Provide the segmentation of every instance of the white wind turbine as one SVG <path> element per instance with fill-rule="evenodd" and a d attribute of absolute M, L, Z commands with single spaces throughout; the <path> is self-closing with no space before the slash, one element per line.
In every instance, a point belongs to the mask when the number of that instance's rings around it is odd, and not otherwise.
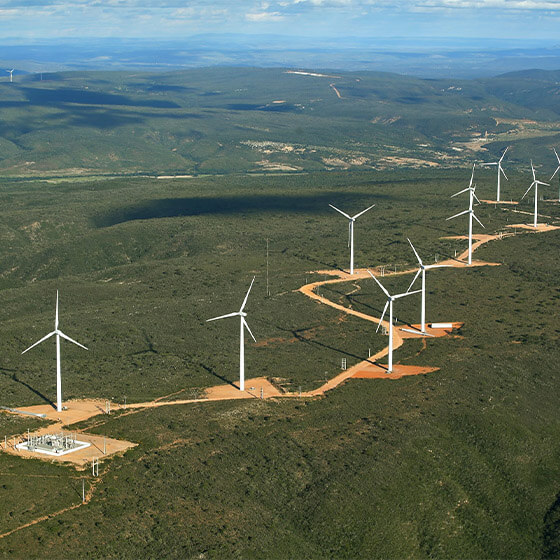
<path fill-rule="evenodd" d="M 446 219 L 449 220 L 465 214 L 469 214 L 469 230 L 468 259 L 468 264 L 471 265 L 472 263 L 472 233 L 473 217 L 483 228 L 485 227 L 476 216 L 473 209 L 473 200 L 476 199 L 480 204 L 480 202 L 475 193 L 476 188 L 473 184 L 474 170 L 474 164 L 473 166 L 473 170 L 469 187 L 468 187 L 457 193 L 451 196 L 451 198 L 468 191 L 469 193 L 469 209 L 448 218 Z"/>
<path fill-rule="evenodd" d="M 533 181 L 521 199 L 522 200 L 534 186 L 535 191 L 534 208 L 534 228 L 537 228 L 537 218 L 538 196 L 538 185 L 549 186 L 549 184 L 539 181 L 536 178 L 535 172 L 532 160 L 531 161 L 531 165 L 533 177 Z"/>
<path fill-rule="evenodd" d="M 560 157 L 556 151 L 556 150 L 557 149 L 553 148 L 555 154 L 558 161 L 558 166 L 554 172 L 550 179 L 552 182 L 552 180 L 558 172 L 560 169 Z M 559 203 L 560 201 L 560 181 L 559 183 Z"/>
<path fill-rule="evenodd" d="M 349 241 L 348 241 L 350 248 L 350 274 L 353 275 L 354 273 L 354 221 L 360 216 L 375 206 L 375 204 L 369 207 L 355 215 L 351 216 L 329 203 L 329 206 L 344 216 L 349 220 Z"/>
<path fill-rule="evenodd" d="M 84 349 L 88 350 L 88 348 L 69 337 L 59 330 L 59 318 L 58 289 L 57 291 L 55 321 L 55 330 L 45 336 L 21 353 L 24 354 L 26 352 L 54 335 L 56 336 L 56 348 L 57 370 L 57 377 L 56 381 L 57 387 L 57 411 L 62 412 L 62 399 L 61 376 L 60 345 L 60 338 L 63 338 L 71 342 Z"/>
<path fill-rule="evenodd" d="M 6 72 L 10 74 L 10 83 L 14 82 L 13 81 L 13 73 L 15 69 L 10 69 L 12 70 L 6 70 Z"/>
<path fill-rule="evenodd" d="M 426 276 L 426 270 L 445 267 L 449 267 L 451 265 L 444 265 L 438 264 L 428 265 L 424 265 L 419 255 L 415 249 L 411 241 L 407 238 L 410 245 L 418 261 L 420 267 L 410 285 L 408 291 L 411 289 L 420 274 L 422 275 L 422 286 L 421 290 L 422 294 L 421 299 L 421 333 L 426 335 L 426 325 L 425 316 L 426 307 L 425 302 L 426 288 L 425 284 Z M 411 332 L 417 332 L 416 330 Z"/>
<path fill-rule="evenodd" d="M 387 307 L 389 307 L 389 341 L 388 364 L 387 373 L 392 373 L 393 367 L 393 301 L 400 298 L 420 292 L 420 290 L 398 294 L 391 296 L 388 292 L 375 276 L 374 276 L 368 268 L 368 272 L 380 287 L 387 297 L 387 301 L 377 327 L 376 332 L 378 331 L 382 323 Z"/>
<path fill-rule="evenodd" d="M 255 342 L 257 342 L 244 318 L 248 315 L 243 311 L 247 302 L 255 278 L 254 276 L 239 311 L 216 317 L 207 320 L 207 322 L 235 316 L 240 316 L 240 390 L 244 392 L 245 378 L 244 349 L 244 329 L 245 327 Z"/>
<path fill-rule="evenodd" d="M 504 151 L 502 155 L 499 160 L 500 161 L 480 164 L 483 166 L 490 166 L 497 165 L 497 190 L 496 201 L 500 203 L 500 189 L 501 173 L 507 181 L 508 179 L 501 165 L 501 164 L 506 153 L 509 148 L 509 145 Z"/>

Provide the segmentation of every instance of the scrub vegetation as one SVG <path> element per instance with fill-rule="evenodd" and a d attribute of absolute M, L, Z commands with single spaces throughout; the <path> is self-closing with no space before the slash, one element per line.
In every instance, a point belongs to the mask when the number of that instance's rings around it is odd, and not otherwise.
<path fill-rule="evenodd" d="M 0 175 L 11 177 L 95 176 L 99 175 L 261 173 L 402 168 L 457 167 L 477 159 L 492 161 L 509 144 L 508 160 L 526 164 L 531 157 L 537 166 L 549 164 L 542 160 L 542 149 L 559 145 L 560 123 L 558 72 L 517 72 L 480 80 L 422 79 L 381 72 L 327 72 L 295 73 L 282 69 L 232 68 L 207 68 L 164 73 L 120 72 L 72 72 L 33 74 L 19 77 L 15 83 L 0 82 Z M 555 158 L 550 152 L 550 166 Z"/>
<path fill-rule="evenodd" d="M 394 353 L 397 362 L 440 367 L 439 372 L 393 380 L 351 380 L 320 398 L 232 401 L 163 407 L 94 418 L 80 427 L 140 444 L 123 455 L 101 462 L 99 479 L 70 467 L 0 453 L 0 556 L 33 558 L 140 557 L 211 558 L 537 558 L 557 555 L 560 465 L 558 284 L 560 231 L 503 238 L 478 249 L 476 257 L 502 266 L 428 271 L 427 320 L 464 322 L 454 337 L 408 341 Z M 199 395 L 206 387 L 238 379 L 238 323 L 206 323 L 207 318 L 237 310 L 254 274 L 255 284 L 246 310 L 257 344 L 247 341 L 247 378 L 264 375 L 283 390 L 313 389 L 340 372 L 342 357 L 352 366 L 386 345 L 387 339 L 370 323 L 307 299 L 297 288 L 323 276 L 316 271 L 348 267 L 347 221 L 328 207 L 329 202 L 353 214 L 375 202 L 376 207 L 356 221 L 356 267 L 415 268 L 416 260 L 405 237 L 410 237 L 425 262 L 445 259 L 466 248 L 466 240 L 443 238 L 466 233 L 468 219 L 444 220 L 467 207 L 467 198 L 449 196 L 467 186 L 471 169 L 466 165 L 451 169 L 351 170 L 263 176 L 239 174 L 172 179 L 130 177 L 57 181 L 4 179 L 0 191 L 0 290 L 2 322 L 0 384 L 3 407 L 51 402 L 55 394 L 55 344 L 46 343 L 21 356 L 21 351 L 53 328 L 56 289 L 60 290 L 60 327 L 91 350 L 87 352 L 70 344 L 62 344 L 63 397 L 144 401 L 181 391 L 180 398 Z M 378 317 L 386 299 L 372 280 L 323 286 L 325 296 Z M 490 234 L 531 218 L 512 210 L 532 211 L 529 201 L 514 207 L 477 206 L 476 213 Z M 510 168 L 504 194 L 518 200 L 531 182 L 525 168 Z M 35 428 L 39 421 L 0 414 L 0 437 Z M 399 300 L 394 308 L 400 323 L 419 322 L 419 295 Z M 494 173 L 477 175 L 479 198 L 491 198 L 495 190 Z M 560 222 L 559 203 L 543 202 L 538 207 L 549 223 Z M 383 279 L 388 290 L 406 290 L 412 274 Z M 164 90 L 157 102 L 168 103 L 174 88 Z M 83 478 L 88 502 L 80 507 Z M 49 518 L 12 532 L 46 514 Z"/>

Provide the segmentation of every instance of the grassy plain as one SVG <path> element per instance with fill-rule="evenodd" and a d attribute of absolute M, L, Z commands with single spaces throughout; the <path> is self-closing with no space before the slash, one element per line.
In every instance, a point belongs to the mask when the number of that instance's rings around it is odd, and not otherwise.
<path fill-rule="evenodd" d="M 464 321 L 459 337 L 407 343 L 394 354 L 401 362 L 439 366 L 438 373 L 393 381 L 353 380 L 320 399 L 230 402 L 163 408 L 112 417 L 92 430 L 139 443 L 139 447 L 102 464 L 97 482 L 84 472 L 94 489 L 91 502 L 0 539 L 0 554 L 6 557 L 60 557 L 346 558 L 532 558 L 548 554 L 554 545 L 554 504 L 560 489 L 560 424 L 557 413 L 558 375 L 558 232 L 510 237 L 479 249 L 477 258 L 503 263 L 501 267 L 431 271 L 428 278 L 428 319 Z M 339 372 L 342 356 L 352 364 L 386 345 L 386 337 L 374 334 L 374 326 L 312 302 L 293 290 L 317 277 L 311 271 L 348 266 L 347 222 L 327 207 L 329 202 L 354 213 L 374 202 L 376 207 L 356 222 L 356 265 L 411 267 L 416 263 L 405 237 L 409 236 L 426 261 L 453 255 L 466 242 L 439 238 L 465 233 L 467 222 L 444 220 L 466 207 L 466 200 L 448 197 L 465 186 L 470 174 L 467 170 L 331 173 L 270 177 L 202 177 L 182 180 L 126 179 L 73 183 L 5 182 L 0 193 L 3 338 L 0 389 L 3 405 L 31 404 L 54 398 L 54 344 L 47 343 L 22 357 L 19 352 L 53 328 L 55 289 L 61 292 L 61 329 L 90 348 L 89 352 L 63 344 L 64 398 L 90 396 L 139 401 L 183 390 L 183 396 L 198 394 L 204 387 L 237 379 L 238 322 L 204 323 L 208 317 L 237 310 L 254 273 L 257 277 L 248 306 L 248 321 L 259 343 L 247 345 L 247 376 L 267 375 L 286 388 L 312 388 Z M 38 517 L 80 503 L 81 480 L 74 469 L 0 454 L 2 534 Z M 326 294 L 376 315 L 385 299 L 371 281 L 336 285 Z M 490 206 L 479 206 L 476 213 L 491 232 L 530 217 Z M 418 300 L 399 300 L 396 315 L 404 322 L 418 322 Z M 525 191 L 527 175 L 512 174 L 506 188 L 517 199 Z M 5 433 L 21 432 L 37 421 L 3 419 Z M 480 176 L 478 196 L 493 193 L 493 175 Z M 384 279 L 388 289 L 406 288 L 412 276 Z M 560 218 L 558 204 L 542 203 L 542 213 Z M 269 270 L 270 297 L 266 293 L 266 238 L 270 245 Z"/>

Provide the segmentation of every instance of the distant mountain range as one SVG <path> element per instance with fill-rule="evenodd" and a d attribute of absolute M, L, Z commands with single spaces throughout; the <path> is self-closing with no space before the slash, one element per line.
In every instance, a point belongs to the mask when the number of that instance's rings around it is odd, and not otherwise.
<path fill-rule="evenodd" d="M 479 78 L 532 68 L 547 70 L 560 69 L 560 44 L 549 41 L 477 39 L 460 38 L 434 39 L 408 37 L 386 38 L 317 38 L 270 35 L 207 34 L 188 37 L 180 41 L 148 41 L 140 39 L 75 39 L 62 42 L 46 41 L 26 45 L 17 39 L 3 38 L 0 47 L 0 66 L 15 68 L 16 73 L 91 69 L 146 70 L 165 70 L 214 66 L 291 67 L 335 69 L 347 71 L 357 70 L 388 71 L 421 77 L 444 78 Z"/>

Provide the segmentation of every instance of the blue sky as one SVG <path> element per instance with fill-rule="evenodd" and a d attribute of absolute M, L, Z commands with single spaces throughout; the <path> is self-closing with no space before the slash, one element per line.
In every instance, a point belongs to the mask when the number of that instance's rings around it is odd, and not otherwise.
<path fill-rule="evenodd" d="M 274 0 L 266 1 L 244 0 L 86 0 L 0 0 L 0 33 L 3 38 L 18 38 L 22 40 L 59 39 L 70 37 L 136 37 L 170 39 L 205 33 L 277 34 L 325 37 L 353 36 L 386 37 L 402 36 L 419 37 L 483 37 L 554 40 L 560 36 L 560 0 Z"/>

